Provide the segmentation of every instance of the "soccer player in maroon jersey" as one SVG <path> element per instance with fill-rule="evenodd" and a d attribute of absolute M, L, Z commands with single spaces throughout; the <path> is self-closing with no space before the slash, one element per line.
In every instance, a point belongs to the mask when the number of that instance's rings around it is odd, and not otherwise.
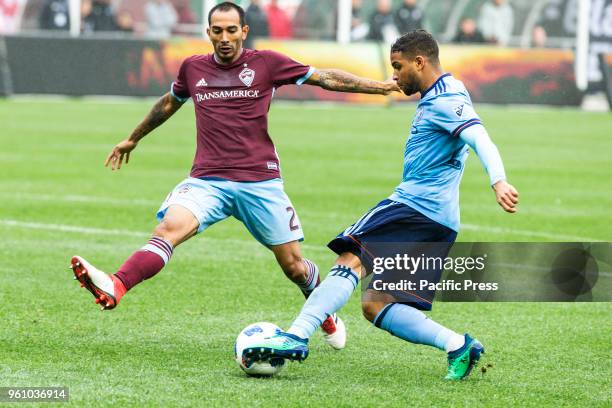
<path fill-rule="evenodd" d="M 118 170 L 129 158 L 141 139 L 168 119 L 190 98 L 194 101 L 197 127 L 197 149 L 190 176 L 171 192 L 157 213 L 159 222 L 147 244 L 128 258 L 115 274 L 107 275 L 77 255 L 73 257 L 71 263 L 76 279 L 91 292 L 102 309 L 113 309 L 128 290 L 159 272 L 169 260 L 175 247 L 215 223 L 232 215 L 240 220 L 254 237 L 273 252 L 282 270 L 308 297 L 320 281 L 318 267 L 312 262 L 302 257 L 299 243 L 304 236 L 295 210 L 283 188 L 278 155 L 268 133 L 267 115 L 275 89 L 286 84 L 311 84 L 333 91 L 385 94 L 400 90 L 394 82 L 381 82 L 357 77 L 342 71 L 330 69 L 320 70 L 304 65 L 276 52 L 244 49 L 242 45 L 250 29 L 245 23 L 243 9 L 229 1 L 214 7 L 209 14 L 209 27 L 207 33 L 214 46 L 214 54 L 190 56 L 182 64 L 175 82 L 128 138 L 115 145 L 104 164 Z M 321 325 L 328 343 L 338 349 L 344 347 L 346 337 L 343 322 L 333 314 Z"/>

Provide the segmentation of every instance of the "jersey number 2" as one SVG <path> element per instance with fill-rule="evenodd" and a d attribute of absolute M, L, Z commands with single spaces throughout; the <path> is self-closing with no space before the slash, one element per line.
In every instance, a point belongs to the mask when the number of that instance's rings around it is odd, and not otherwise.
<path fill-rule="evenodd" d="M 294 231 L 299 229 L 300 228 L 299 225 L 296 224 L 296 215 L 295 211 L 293 207 L 287 207 L 286 210 L 287 212 L 291 213 L 291 217 L 289 223 L 289 227 L 291 231 Z"/>

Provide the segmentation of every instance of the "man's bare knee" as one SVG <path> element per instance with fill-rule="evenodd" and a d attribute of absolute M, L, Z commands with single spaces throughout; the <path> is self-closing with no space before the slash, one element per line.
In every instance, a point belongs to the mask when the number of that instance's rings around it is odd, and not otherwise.
<path fill-rule="evenodd" d="M 302 257 L 292 256 L 281 261 L 279 260 L 280 265 L 283 271 L 288 278 L 294 282 L 300 283 L 304 282 L 307 278 L 307 270 L 301 258 Z"/>
<path fill-rule="evenodd" d="M 176 233 L 175 230 L 172 225 L 169 224 L 166 220 L 162 220 L 155 228 L 153 232 L 155 236 L 163 237 L 161 238 L 167 239 Z"/>
<path fill-rule="evenodd" d="M 180 234 L 167 223 L 162 220 L 155 228 L 153 232 L 153 236 L 160 237 L 169 242 L 174 246 L 177 246 L 180 242 Z"/>
<path fill-rule="evenodd" d="M 384 305 L 381 304 L 377 302 L 362 302 L 362 313 L 365 319 L 366 319 L 372 323 Z"/>
<path fill-rule="evenodd" d="M 181 207 L 172 206 L 168 211 L 164 217 L 154 230 L 153 234 L 168 241 L 174 246 L 178 245 L 196 234 L 199 224 L 195 217 L 188 210 Z"/>

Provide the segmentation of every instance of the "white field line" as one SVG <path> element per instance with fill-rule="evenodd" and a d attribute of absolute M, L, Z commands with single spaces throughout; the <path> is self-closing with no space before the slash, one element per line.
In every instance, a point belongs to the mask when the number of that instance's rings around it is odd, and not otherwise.
<path fill-rule="evenodd" d="M 541 231 L 537 231 L 507 228 L 484 226 L 472 224 L 461 224 L 462 229 L 470 231 L 477 231 L 496 234 L 516 234 L 529 237 L 537 237 L 550 239 L 561 242 L 599 242 L 603 240 L 591 237 L 563 234 Z"/>
<path fill-rule="evenodd" d="M 152 235 L 149 233 L 127 230 L 117 229 L 109 229 L 93 228 L 73 226 L 62 224 L 52 224 L 28 222 L 6 219 L 0 219 L 0 225 L 10 227 L 27 229 L 44 230 L 87 234 L 98 235 L 111 235 L 130 236 L 142 238 L 146 238 Z"/>
<path fill-rule="evenodd" d="M 0 226 L 27 229 L 42 230 L 95 235 L 128 236 L 142 238 L 146 239 L 151 237 L 151 233 L 137 231 L 118 229 L 110 229 L 83 227 L 61 224 L 52 224 L 28 222 L 6 219 L 0 219 Z M 255 246 L 261 246 L 256 240 L 251 241 L 232 239 L 221 239 L 204 237 L 204 241 L 217 242 L 234 245 L 246 246 L 250 245 Z M 310 251 L 328 252 L 327 247 L 305 244 L 301 244 L 301 247 Z"/>
<path fill-rule="evenodd" d="M 29 229 L 42 230 L 98 235 L 131 236 L 141 238 L 147 238 L 151 236 L 151 233 L 117 229 L 110 229 L 94 228 L 73 226 L 62 224 L 45 224 L 41 223 L 25 222 L 14 220 L 0 219 L 0 225 L 10 227 Z M 251 242 L 243 240 L 225 239 L 215 239 L 206 237 L 204 240 L 221 242 L 229 244 L 248 245 L 259 245 L 256 241 Z M 320 246 L 305 244 L 300 245 L 310 251 L 315 251 L 328 252 L 327 248 Z M 532 269 L 537 268 L 532 265 L 512 264 L 501 264 L 499 265 L 512 268 Z M 599 274 L 606 277 L 612 277 L 612 273 L 604 271 Z"/>
<path fill-rule="evenodd" d="M 72 194 L 62 195 L 36 194 L 26 193 L 0 193 L 0 197 L 7 199 L 25 200 L 44 201 L 70 202 L 79 203 L 89 203 L 112 204 L 129 206 L 138 205 L 159 207 L 163 201 L 163 196 L 159 201 L 144 199 L 127 199 L 108 197 L 81 195 L 70 195 Z"/>
<path fill-rule="evenodd" d="M 150 237 L 151 233 L 128 230 L 116 229 L 108 229 L 84 227 L 62 224 L 37 223 L 6 219 L 0 219 L 0 225 L 10 227 L 67 232 L 79 233 L 95 235 L 108 235 L 131 236 L 142 238 Z M 506 234 L 510 233 L 536 237 L 545 237 L 553 239 L 562 239 L 569 242 L 597 242 L 598 240 L 593 238 L 565 235 L 543 232 L 507 229 L 495 227 L 488 227 L 465 224 L 461 227 L 468 230 L 487 232 L 498 234 Z M 240 244 L 244 244 L 248 241 L 241 240 L 205 238 L 209 240 L 216 240 L 226 242 L 232 242 Z M 306 244 L 302 247 L 315 250 L 320 250 L 320 247 Z"/>
<path fill-rule="evenodd" d="M 8 194 L 0 193 L 0 197 L 20 199 L 26 199 L 48 201 L 77 202 L 88 203 L 113 204 L 131 206 L 136 205 L 149 206 L 157 208 L 162 202 L 162 200 L 157 201 L 144 199 L 130 199 L 77 195 L 57 195 L 35 194 L 26 193 Z M 590 237 L 568 234 L 562 234 L 550 232 L 496 227 L 471 224 L 461 224 L 463 230 L 497 234 L 511 234 L 535 238 L 542 238 L 565 242 L 599 242 L 601 239 Z M 318 218 L 335 219 L 340 217 L 337 213 L 329 212 L 321 212 L 301 211 L 298 213 L 312 215 Z M 339 225 L 338 231 L 346 226 Z"/>

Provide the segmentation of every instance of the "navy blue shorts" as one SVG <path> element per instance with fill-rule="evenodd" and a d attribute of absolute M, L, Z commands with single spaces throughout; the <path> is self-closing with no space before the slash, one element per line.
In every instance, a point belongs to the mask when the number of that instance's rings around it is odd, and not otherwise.
<path fill-rule="evenodd" d="M 405 204 L 386 199 L 382 201 L 329 243 L 328 247 L 339 255 L 343 253 L 350 252 L 359 257 L 368 274 L 372 272 L 375 258 L 388 257 L 393 257 L 399 253 L 417 257 L 438 257 L 445 258 L 456 238 L 457 232 L 428 218 L 416 210 Z M 410 304 L 422 310 L 430 310 L 435 291 L 418 289 L 414 290 L 384 291 L 392 296 L 395 302 Z M 407 278 L 417 281 L 421 279 L 437 283 L 440 279 L 443 269 L 434 267 L 426 270 L 417 270 Z M 396 282 L 404 276 L 395 271 L 385 271 L 374 276 L 377 280 L 385 282 Z M 375 289 L 373 285 L 374 277 L 369 276 L 368 289 Z"/>
<path fill-rule="evenodd" d="M 410 242 L 455 242 L 457 232 L 430 219 L 408 205 L 387 199 L 385 199 L 370 210 L 356 222 L 337 236 L 333 241 L 329 242 L 328 247 L 339 255 L 345 252 L 351 252 L 357 256 L 362 256 L 364 244 L 375 242 Z"/>

